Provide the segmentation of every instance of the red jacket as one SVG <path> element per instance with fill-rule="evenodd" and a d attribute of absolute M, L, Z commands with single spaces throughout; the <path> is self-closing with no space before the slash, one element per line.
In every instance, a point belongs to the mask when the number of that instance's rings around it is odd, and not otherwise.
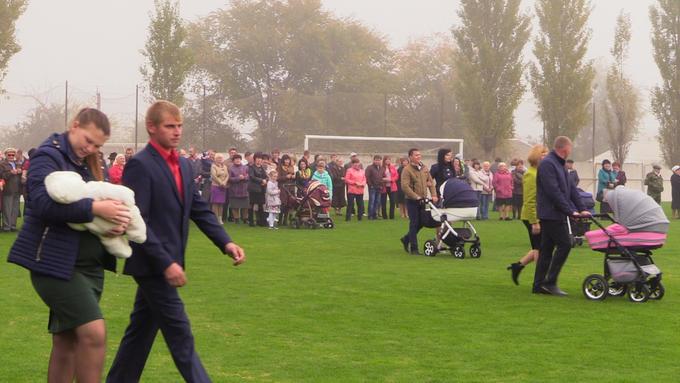
<path fill-rule="evenodd" d="M 109 180 L 110 183 L 118 185 L 122 183 L 123 167 L 118 165 L 114 165 L 110 167 L 108 172 Z"/>
<path fill-rule="evenodd" d="M 391 193 L 392 192 L 396 192 L 397 190 L 397 184 L 399 176 L 397 169 L 394 165 L 389 165 L 388 169 L 387 167 L 385 174 L 388 170 L 390 174 L 390 181 L 389 185 Z M 388 184 L 384 184 L 383 188 L 382 188 L 381 192 L 386 193 Z"/>

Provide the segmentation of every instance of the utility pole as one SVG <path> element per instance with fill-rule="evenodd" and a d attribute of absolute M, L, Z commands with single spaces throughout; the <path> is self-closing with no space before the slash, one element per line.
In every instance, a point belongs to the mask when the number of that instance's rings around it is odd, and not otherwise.
<path fill-rule="evenodd" d="M 593 189 L 593 193 L 596 193 L 597 189 L 597 182 L 595 168 L 596 168 L 595 161 L 595 137 L 596 115 L 595 99 L 595 95 L 593 92 L 592 101 L 592 134 L 591 143 L 592 165 Z"/>
<path fill-rule="evenodd" d="M 64 110 L 65 120 L 65 127 L 68 128 L 68 82 L 66 79 L 65 86 L 65 105 Z"/>
<path fill-rule="evenodd" d="M 206 144 L 206 128 L 207 130 L 206 121 L 206 87 L 207 86 L 203 85 L 203 128 L 202 135 L 203 147 L 203 151 L 207 151 Z"/>
<path fill-rule="evenodd" d="M 98 89 L 97 88 L 96 95 L 96 101 L 97 109 L 100 110 L 101 110 L 101 95 Z"/>
<path fill-rule="evenodd" d="M 137 152 L 138 146 L 138 120 L 139 110 L 138 112 L 139 106 L 139 87 L 140 86 L 136 85 L 135 98 L 135 128 L 134 132 L 135 142 L 135 152 Z"/>
<path fill-rule="evenodd" d="M 388 122 L 388 97 L 387 93 L 384 93 L 384 136 L 387 136 Z"/>

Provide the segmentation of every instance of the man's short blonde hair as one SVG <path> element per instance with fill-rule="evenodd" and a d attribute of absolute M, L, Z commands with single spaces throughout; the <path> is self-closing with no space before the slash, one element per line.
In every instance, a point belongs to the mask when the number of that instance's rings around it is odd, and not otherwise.
<path fill-rule="evenodd" d="M 173 117 L 179 121 L 182 121 L 182 117 L 180 109 L 176 105 L 171 102 L 163 100 L 155 101 L 147 110 L 145 119 L 147 125 L 159 126 L 163 120 L 164 114 L 168 114 Z"/>

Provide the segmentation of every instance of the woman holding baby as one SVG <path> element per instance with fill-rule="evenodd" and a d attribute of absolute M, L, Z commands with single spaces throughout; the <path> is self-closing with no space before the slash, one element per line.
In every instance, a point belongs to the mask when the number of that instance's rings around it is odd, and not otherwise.
<path fill-rule="evenodd" d="M 52 335 L 52 349 L 48 371 L 48 382 L 100 382 L 106 351 L 106 330 L 99 303 L 103 288 L 105 269 L 115 271 L 115 259 L 105 251 L 97 237 L 88 232 L 74 231 L 67 223 L 87 223 L 97 216 L 119 225 L 109 233 L 117 236 L 124 233 L 130 221 L 129 209 L 117 201 L 95 201 L 87 198 L 71 204 L 59 204 L 50 199 L 43 180 L 51 173 L 57 171 L 72 171 L 81 175 L 84 181 L 103 180 L 102 171 L 98 164 L 98 152 L 110 135 L 110 125 L 107 116 L 97 109 L 85 108 L 78 113 L 65 133 L 52 135 L 42 144 L 31 159 L 31 166 L 27 179 L 28 194 L 24 224 L 10 252 L 8 261 L 29 269 L 34 289 L 50 310 L 48 330 Z"/>

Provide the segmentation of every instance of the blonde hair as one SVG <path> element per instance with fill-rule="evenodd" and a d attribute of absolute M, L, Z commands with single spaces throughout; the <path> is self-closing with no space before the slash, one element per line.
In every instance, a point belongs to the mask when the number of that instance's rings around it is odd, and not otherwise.
<path fill-rule="evenodd" d="M 527 160 L 532 167 L 537 167 L 539 162 L 540 162 L 541 158 L 544 154 L 548 153 L 548 148 L 541 144 L 536 144 L 529 151 Z"/>
<path fill-rule="evenodd" d="M 147 125 L 158 126 L 162 123 L 164 114 L 168 114 L 173 117 L 179 121 L 182 121 L 182 117 L 180 109 L 176 105 L 171 102 L 163 100 L 160 100 L 153 103 L 147 110 L 145 120 Z"/>
<path fill-rule="evenodd" d="M 125 160 L 125 158 L 126 158 L 124 154 L 119 154 L 115 156 L 114 164 L 117 164 L 121 158 L 122 159 Z"/>

